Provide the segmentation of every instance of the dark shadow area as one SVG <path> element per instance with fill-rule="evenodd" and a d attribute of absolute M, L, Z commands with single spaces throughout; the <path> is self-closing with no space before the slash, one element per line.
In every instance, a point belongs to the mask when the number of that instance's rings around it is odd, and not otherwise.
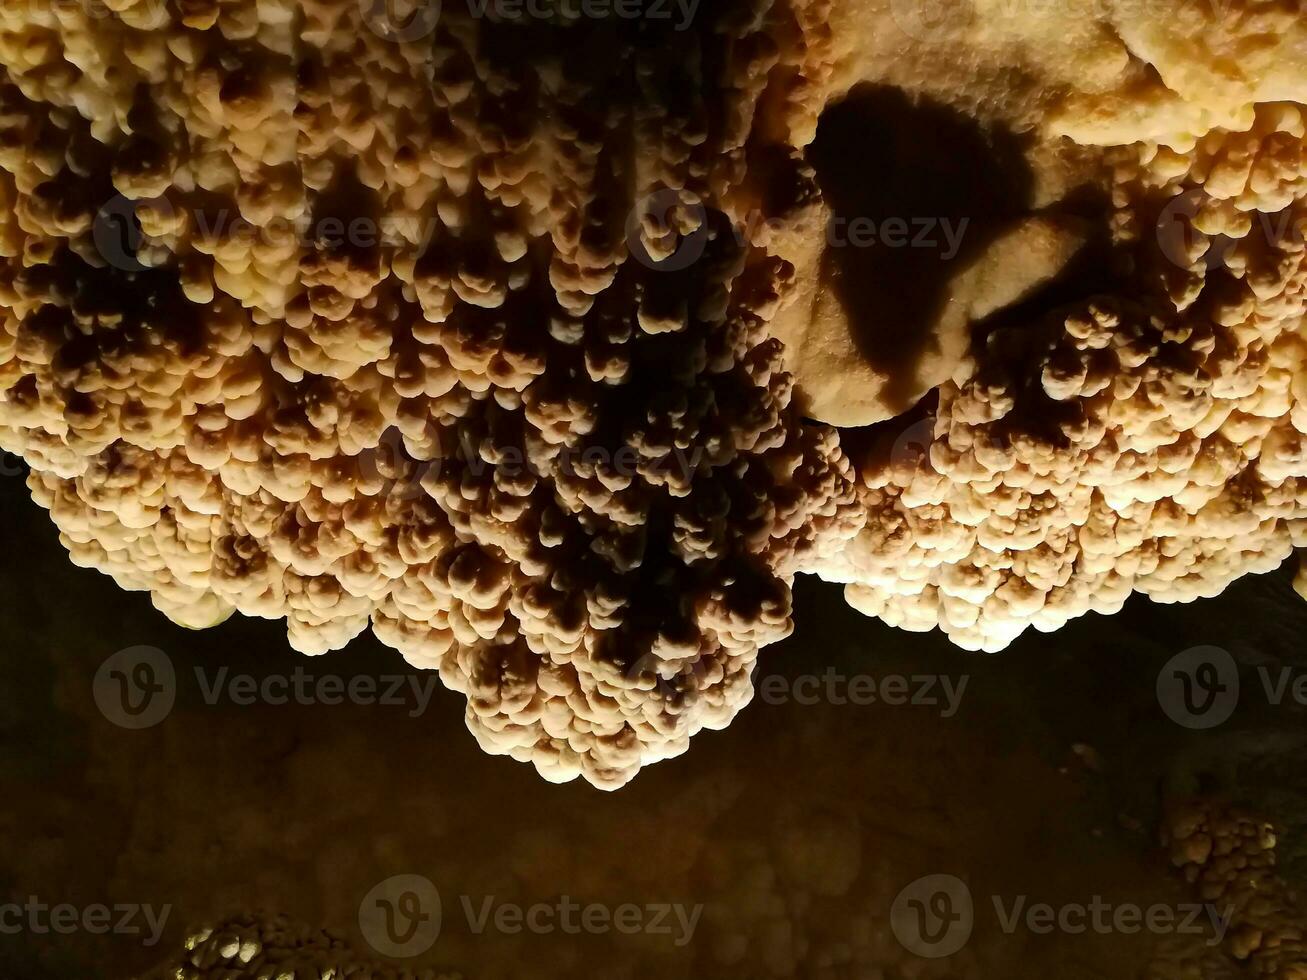
<path fill-rule="evenodd" d="M 331 181 L 314 202 L 309 230 L 309 243 L 324 259 L 347 262 L 351 267 L 363 269 L 375 267 L 378 261 L 381 220 L 381 203 L 375 191 L 362 183 L 355 169 L 341 167 L 334 175 Z"/>
<path fill-rule="evenodd" d="M 1112 246 L 1110 221 L 1111 203 L 1108 194 L 1099 188 L 1084 185 L 1056 204 L 1056 212 L 1071 221 L 1086 235 L 1086 244 L 1055 277 L 1041 285 L 1027 297 L 972 324 L 971 341 L 973 351 L 995 330 L 1038 322 L 1049 315 L 1050 311 L 1071 306 L 1097 294 L 1119 294 L 1124 273 L 1121 253 Z"/>
<path fill-rule="evenodd" d="M 71 565 L 48 519 L 28 499 L 19 472 L 0 477 L 0 538 L 24 561 L 5 580 L 8 601 L 0 606 L 0 778 L 8 795 L 0 826 L 11 845 L 0 854 L 0 902 L 139 903 L 170 913 L 156 945 L 140 933 L 21 933 L 0 939 L 0 978 L 131 978 L 178 953 L 190 928 L 239 912 L 262 909 L 333 930 L 363 958 L 375 956 L 357 927 L 361 897 L 389 874 L 420 873 L 438 885 L 446 903 L 440 938 L 414 969 L 460 969 L 467 977 L 754 977 L 719 961 L 723 938 L 768 927 L 777 914 L 759 907 L 752 879 L 762 878 L 779 901 L 797 894 L 813 911 L 786 911 L 812 938 L 801 967 L 850 933 L 849 921 L 870 922 L 894 977 L 904 956 L 889 933 L 887 905 L 899 886 L 924 873 L 956 872 L 985 894 L 1173 903 L 1186 894 L 1157 860 L 1156 821 L 1168 787 L 1196 778 L 1212 790 L 1250 799 L 1292 833 L 1283 866 L 1302 874 L 1307 785 L 1295 768 L 1303 714 L 1255 697 L 1255 665 L 1302 667 L 1307 608 L 1291 591 L 1292 569 L 1241 580 L 1216 599 L 1189 605 L 1157 605 L 1136 594 L 1116 617 L 1086 616 L 1050 636 L 1030 630 L 1000 656 L 967 655 L 935 632 L 914 635 L 862 616 L 845 604 L 838 588 L 801 576 L 795 591 L 796 634 L 762 653 L 753 702 L 724 732 L 701 732 L 685 755 L 650 767 L 617 794 L 544 782 L 529 766 L 483 754 L 463 724 L 464 700 L 365 633 L 342 652 L 306 659 L 287 648 L 282 624 L 236 617 L 211 630 L 189 632 L 164 620 L 141 593 L 124 593 L 107 577 Z M 666 936 L 474 933 L 462 902 L 554 902 L 559 894 L 602 903 L 702 902 L 706 910 L 692 941 L 678 947 Z M 1158 671 L 1178 651 L 1200 644 L 1219 644 L 1243 666 L 1250 695 L 1223 728 L 1197 732 L 1169 722 L 1155 700 Z M 1120 934 L 1091 949 L 1075 934 L 1031 945 L 978 933 L 977 946 L 996 961 L 991 977 L 1136 977 L 1149 945 Z M 139 643 L 164 651 L 177 671 L 177 700 L 168 718 L 138 731 L 115 726 L 96 706 L 92 681 L 106 656 Z M 394 703 L 241 703 L 231 683 L 289 676 L 298 669 L 310 677 L 405 679 Z M 905 701 L 853 700 L 856 677 L 878 684 L 901 676 Z M 428 705 L 409 684 L 426 678 L 434 685 Z M 828 878 L 843 891 L 808 898 Z"/>
<path fill-rule="evenodd" d="M 977 121 L 941 104 L 913 99 L 897 88 L 861 85 L 823 113 L 807 158 L 816 170 L 818 184 L 833 213 L 824 261 L 834 263 L 838 293 L 863 356 L 875 365 L 893 369 L 900 392 L 912 391 L 916 383 L 913 369 L 930 350 L 933 328 L 950 299 L 949 280 L 1031 208 L 1032 178 L 1022 152 L 1022 140 L 1011 132 L 983 128 Z"/>

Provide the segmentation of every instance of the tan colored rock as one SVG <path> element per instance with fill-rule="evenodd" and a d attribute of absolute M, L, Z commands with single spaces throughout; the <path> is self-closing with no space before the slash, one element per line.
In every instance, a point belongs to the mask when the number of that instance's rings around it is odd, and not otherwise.
<path fill-rule="evenodd" d="M 806 416 L 840 427 L 858 427 L 893 418 L 955 374 L 970 354 L 970 328 L 985 318 L 1026 297 L 1057 276 L 1085 243 L 1085 231 L 1077 221 L 1037 215 L 1015 224 L 975 257 L 954 269 L 941 288 L 947 299 L 936 320 L 923 328 L 929 336 L 906 363 L 885 362 L 864 354 L 863 345 L 875 341 L 860 336 L 841 299 L 840 277 L 845 274 L 831 257 L 827 236 L 816 236 L 796 247 L 796 283 L 791 300 L 773 322 L 772 330 L 785 344 L 786 369 L 794 376 L 798 401 Z M 886 322 L 877 331 L 893 332 L 897 324 Z M 903 387 L 903 376 L 912 376 L 912 385 Z"/>

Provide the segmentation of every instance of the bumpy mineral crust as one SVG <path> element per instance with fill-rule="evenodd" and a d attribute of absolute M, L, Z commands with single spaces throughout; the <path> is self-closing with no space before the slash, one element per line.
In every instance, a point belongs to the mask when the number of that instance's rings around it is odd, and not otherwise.
<path fill-rule="evenodd" d="M 1168 602 L 1196 599 L 1307 544 L 1303 326 L 1307 289 L 1307 29 L 1293 0 L 1131 5 L 1013 19 L 998 5 L 892 3 L 877 13 L 860 1 L 738 0 L 703 5 L 691 20 L 478 18 L 462 5 L 114 0 L 108 8 L 17 3 L 0 12 L 0 446 L 28 460 L 34 498 L 50 511 L 75 562 L 103 570 L 185 626 L 209 626 L 233 612 L 286 620 L 292 646 L 311 655 L 338 648 L 367 628 L 467 697 L 467 723 L 486 750 L 533 763 L 546 778 L 619 787 L 644 765 L 683 752 L 696 730 L 725 726 L 747 701 L 757 650 L 790 631 L 790 583 L 800 570 L 845 583 L 852 604 L 897 626 L 943 629 L 960 646 L 996 651 L 1030 626 L 1048 631 L 1089 610 L 1114 612 L 1134 590 Z M 801 417 L 802 392 L 830 379 L 794 377 L 770 324 L 796 304 L 795 271 L 808 257 L 785 230 L 822 205 L 816 174 L 804 157 L 823 111 L 875 64 L 907 92 L 952 87 L 951 104 L 992 116 L 1009 103 L 1045 159 L 1090 146 L 1111 201 L 1110 255 L 1101 293 L 1013 321 L 947 322 L 948 340 L 916 407 L 870 432 L 874 448 L 851 463 L 840 448 L 868 442 Z M 976 293 L 1028 296 L 1022 279 Z M 858 417 L 886 418 L 873 396 Z"/>
<path fill-rule="evenodd" d="M 1277 834 L 1272 824 L 1217 798 L 1199 798 L 1175 803 L 1167 814 L 1162 841 L 1168 846 L 1173 864 L 1184 874 L 1200 901 L 1216 909 L 1228 920 L 1223 945 L 1225 952 L 1244 968 L 1237 973 L 1202 969 L 1198 963 L 1157 965 L 1147 980 L 1182 980 L 1235 975 L 1291 980 L 1307 975 L 1307 949 L 1304 945 L 1303 914 L 1297 894 L 1277 875 Z"/>
<path fill-rule="evenodd" d="M 814 124 L 804 91 L 824 70 L 820 9 L 765 3 L 717 4 L 684 33 L 660 22 L 488 23 L 448 6 L 436 23 L 347 0 L 331 3 L 115 4 L 113 13 L 40 5 L 9 16 L 0 43 L 1 297 L 0 444 L 30 462 L 33 496 L 50 511 L 75 562 L 103 570 L 185 626 L 207 626 L 233 612 L 287 620 L 291 645 L 309 655 L 340 647 L 366 628 L 468 697 L 467 723 L 487 750 L 532 762 L 548 778 L 620 786 L 644 764 L 682 752 L 697 729 L 724 726 L 751 695 L 749 673 L 759 648 L 790 631 L 790 582 L 799 563 L 857 530 L 852 474 L 831 429 L 804 424 L 790 405 L 791 384 L 765 328 L 791 273 L 786 262 L 740 243 L 702 202 L 748 195 L 747 158 L 762 153 L 793 174 L 789 200 L 812 191 L 792 148 Z"/>
<path fill-rule="evenodd" d="M 1161 601 L 1187 601 L 1216 594 L 1238 575 L 1272 569 L 1307 541 L 1307 462 L 1303 316 L 1307 306 L 1307 154 L 1303 112 L 1292 104 L 1258 105 L 1244 131 L 1214 130 L 1182 149 L 1150 143 L 1118 148 L 1110 155 L 1121 288 L 1049 314 L 1039 322 L 1000 327 L 978 339 L 973 366 L 938 389 L 926 418 L 884 433 L 862 466 L 869 520 L 857 543 L 822 574 L 847 582 L 847 599 L 860 610 L 913 630 L 939 627 L 964 648 L 999 651 L 1030 625 L 1048 632 L 1089 611 L 1115 613 L 1134 590 Z"/>
<path fill-rule="evenodd" d="M 383 964 L 358 955 L 342 940 L 324 931 L 305 926 L 280 915 L 242 914 L 226 919 L 217 925 L 198 929 L 186 939 L 184 948 L 164 966 L 144 976 L 142 980 L 259 980 L 266 978 L 329 977 L 365 977 L 371 980 L 464 980 L 460 974 L 438 972 L 432 969 L 417 971 Z"/>

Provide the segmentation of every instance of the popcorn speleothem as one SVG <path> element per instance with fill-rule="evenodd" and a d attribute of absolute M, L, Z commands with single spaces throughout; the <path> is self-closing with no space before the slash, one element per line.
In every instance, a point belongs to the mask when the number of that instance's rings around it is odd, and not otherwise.
<path fill-rule="evenodd" d="M 723 0 L 686 22 L 608 18 L 499 20 L 456 5 L 182 0 L 7 4 L 0 17 L 0 446 L 27 459 L 34 498 L 49 510 L 74 561 L 103 570 L 185 626 L 209 626 L 234 612 L 285 620 L 293 647 L 310 655 L 341 647 L 366 628 L 468 697 L 467 723 L 486 750 L 533 763 L 547 778 L 619 787 L 644 765 L 684 751 L 696 730 L 725 726 L 751 696 L 750 672 L 761 647 L 789 633 L 792 576 L 806 570 L 846 584 L 851 603 L 898 626 L 943 629 L 959 645 L 988 651 L 1091 610 L 1115 611 L 1133 590 L 1176 602 L 1214 593 L 1239 574 L 1271 568 L 1307 541 L 1302 353 L 1307 207 L 1303 18 L 1292 0 L 1104 5 L 1014 19 L 987 2 L 929 18 L 907 0 L 878 13 L 851 0 Z M 823 112 L 870 74 L 985 116 L 1015 104 L 1046 158 L 1084 150 L 1088 177 L 1109 198 L 1107 287 L 986 331 L 958 321 L 914 418 L 910 452 L 863 450 L 868 439 L 802 417 L 802 392 L 821 380 L 793 374 L 772 323 L 793 311 L 799 252 L 785 230 L 823 201 L 818 176 L 805 156 Z M 1050 244 L 1049 276 L 1061 270 L 1077 235 Z"/>

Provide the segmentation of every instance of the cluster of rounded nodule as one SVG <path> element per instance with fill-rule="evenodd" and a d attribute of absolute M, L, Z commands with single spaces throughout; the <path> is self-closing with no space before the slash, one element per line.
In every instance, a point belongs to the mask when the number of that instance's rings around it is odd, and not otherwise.
<path fill-rule="evenodd" d="M 1246 969 L 1237 975 L 1292 980 L 1307 976 L 1307 947 L 1304 943 L 1304 916 L 1289 886 L 1276 874 L 1276 834 L 1270 824 L 1218 801 L 1203 799 L 1176 804 L 1168 814 L 1162 842 L 1169 847 L 1172 860 L 1205 903 L 1228 921 L 1222 944 L 1225 952 Z"/>
<path fill-rule="evenodd" d="M 996 329 L 979 341 L 968 378 L 943 385 L 929 417 L 886 434 L 862 466 L 868 521 L 856 543 L 821 573 L 844 582 L 851 605 L 896 625 L 922 630 L 940 626 L 961 647 L 1000 650 L 1031 625 L 1047 632 L 1088 611 L 1115 612 L 1133 590 L 1167 602 L 1213 595 L 1241 574 L 1272 569 L 1307 541 L 1307 390 L 1303 318 L 1307 303 L 1307 145 L 1303 110 L 1279 103 L 1249 110 L 1247 131 L 1215 131 L 1182 147 L 1138 145 L 1114 151 L 1113 192 L 1121 288 L 1033 324 Z"/>
<path fill-rule="evenodd" d="M 229 918 L 216 926 L 200 929 L 187 937 L 184 950 L 175 961 L 167 962 L 144 980 L 239 980 L 243 978 L 263 978 L 334 977 L 367 980 L 460 980 L 461 974 L 442 973 L 429 969 L 418 971 L 367 962 L 356 956 L 347 943 L 323 931 L 298 924 L 283 916 L 246 915 Z"/>
<path fill-rule="evenodd" d="M 683 751 L 695 730 L 724 726 L 750 696 L 749 670 L 759 648 L 790 630 L 790 583 L 798 564 L 857 531 L 852 471 L 830 430 L 801 423 L 765 321 L 783 297 L 790 266 L 733 238 L 717 205 L 745 193 L 746 153 L 793 159 L 784 124 L 812 128 L 805 87 L 827 44 L 814 8 L 753 0 L 716 5 L 682 33 L 658 20 L 490 23 L 450 9 L 429 25 L 414 11 L 401 30 L 379 6 L 354 2 L 177 4 L 128 1 L 112 14 L 71 6 L 0 12 L 0 257 L 0 446 L 27 459 L 33 496 L 50 511 L 75 562 L 103 570 L 186 626 L 207 626 L 233 612 L 287 620 L 293 647 L 314 654 L 340 647 L 366 627 L 468 697 L 467 723 L 487 750 L 534 763 L 547 778 L 619 786 L 645 764 Z"/>

